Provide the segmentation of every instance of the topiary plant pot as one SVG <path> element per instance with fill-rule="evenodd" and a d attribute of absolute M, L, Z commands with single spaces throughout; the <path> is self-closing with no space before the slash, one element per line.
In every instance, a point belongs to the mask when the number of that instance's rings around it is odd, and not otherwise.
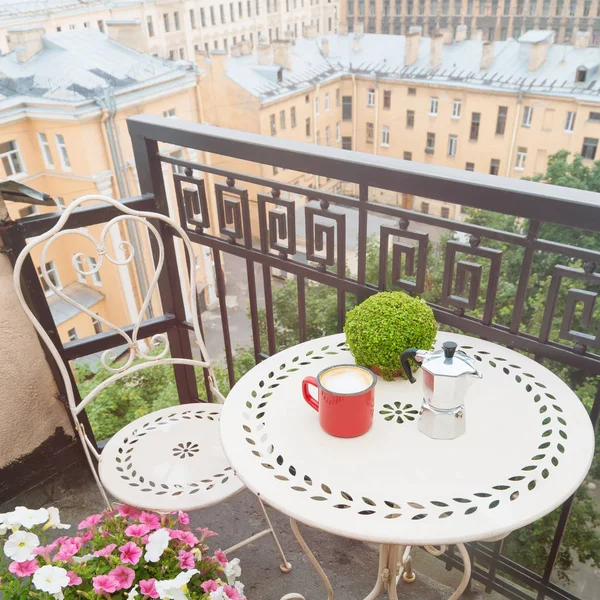
<path fill-rule="evenodd" d="M 437 327 L 433 312 L 424 300 L 412 297 L 402 292 L 381 292 L 370 297 L 349 312 L 344 329 L 347 344 L 357 364 L 369 368 L 389 382 L 398 376 L 405 377 L 400 362 L 400 356 L 406 348 L 430 349 L 435 339 Z"/>

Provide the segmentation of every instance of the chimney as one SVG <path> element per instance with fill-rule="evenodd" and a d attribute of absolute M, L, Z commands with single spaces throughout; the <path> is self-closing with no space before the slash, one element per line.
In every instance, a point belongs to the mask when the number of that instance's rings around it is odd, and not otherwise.
<path fill-rule="evenodd" d="M 213 77 L 216 78 L 222 77 L 225 75 L 227 68 L 227 58 L 228 60 L 227 52 L 223 50 L 212 50 L 210 53 L 210 71 Z"/>
<path fill-rule="evenodd" d="M 312 38 L 316 37 L 317 33 L 317 29 L 315 24 L 308 24 L 310 25 L 305 25 L 303 28 L 303 36 L 306 38 Z"/>
<path fill-rule="evenodd" d="M 355 33 L 360 35 L 364 34 L 364 21 L 360 21 L 360 20 L 356 22 L 355 25 L 354 29 Z"/>
<path fill-rule="evenodd" d="M 430 46 L 429 69 L 437 69 L 441 64 L 443 51 L 444 37 L 442 34 L 438 33 L 433 35 L 430 39 Z"/>
<path fill-rule="evenodd" d="M 455 42 L 460 43 L 466 40 L 467 36 L 467 26 L 465 25 L 460 25 L 456 27 Z"/>
<path fill-rule="evenodd" d="M 547 40 L 546 40 L 535 43 L 532 43 L 531 46 L 528 67 L 528 71 L 534 71 L 541 67 L 546 60 L 549 44 Z"/>
<path fill-rule="evenodd" d="M 118 43 L 128 47 L 140 53 L 148 53 L 148 47 L 147 40 L 142 28 L 140 20 L 135 19 L 130 20 L 109 20 L 105 21 L 106 31 L 110 39 Z"/>
<path fill-rule="evenodd" d="M 242 53 L 241 44 L 236 44 L 231 47 L 231 56 L 235 58 L 242 56 Z"/>
<path fill-rule="evenodd" d="M 321 44 L 321 52 L 324 57 L 328 57 L 329 55 L 329 42 L 328 38 L 323 38 Z"/>
<path fill-rule="evenodd" d="M 353 37 L 353 51 L 356 52 L 360 51 L 360 42 L 361 36 L 357 34 L 356 33 Z"/>
<path fill-rule="evenodd" d="M 261 37 L 258 41 L 258 46 L 257 51 L 258 61 L 259 65 L 269 65 L 273 64 L 272 51 L 271 47 L 265 38 Z"/>
<path fill-rule="evenodd" d="M 292 45 L 289 41 L 285 40 L 275 40 L 272 45 L 273 47 L 273 62 L 291 71 L 292 65 Z"/>
<path fill-rule="evenodd" d="M 441 33 L 443 37 L 443 43 L 446 44 L 451 44 L 453 39 L 452 29 L 450 28 L 445 28 L 441 30 Z"/>
<path fill-rule="evenodd" d="M 241 55 L 243 56 L 250 55 L 252 52 L 252 43 L 250 39 L 245 39 L 240 42 L 239 47 L 240 45 Z"/>
<path fill-rule="evenodd" d="M 45 32 L 43 27 L 35 25 L 29 25 L 25 26 L 17 27 L 8 30 L 9 40 L 9 48 L 11 52 L 15 52 L 16 58 L 19 63 L 25 63 L 42 50 L 43 47 L 42 38 Z"/>
<path fill-rule="evenodd" d="M 341 35 L 347 35 L 348 33 L 348 26 L 347 22 L 340 22 L 338 25 L 338 33 Z"/>
<path fill-rule="evenodd" d="M 575 42 L 575 49 L 581 49 L 588 48 L 590 41 L 590 32 L 580 31 L 576 33 Z"/>
<path fill-rule="evenodd" d="M 421 31 L 420 27 L 411 27 L 408 34 L 405 37 L 405 47 L 404 66 L 412 66 L 417 61 L 419 53 L 419 47 L 421 36 Z"/>
<path fill-rule="evenodd" d="M 482 41 L 483 37 L 483 33 L 481 29 L 474 29 L 471 36 L 471 40 L 478 41 Z"/>
<path fill-rule="evenodd" d="M 480 67 L 481 70 L 487 70 L 491 68 L 493 64 L 494 58 L 494 42 L 490 41 L 483 43 L 482 48 L 482 53 Z"/>

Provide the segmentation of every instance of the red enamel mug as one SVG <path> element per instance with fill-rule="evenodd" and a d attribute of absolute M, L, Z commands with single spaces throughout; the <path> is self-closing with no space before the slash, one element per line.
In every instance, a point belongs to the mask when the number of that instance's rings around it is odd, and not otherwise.
<path fill-rule="evenodd" d="M 375 387 L 377 379 L 374 373 L 365 367 L 352 364 L 345 364 L 329 367 L 320 372 L 317 377 L 311 376 L 305 377 L 302 383 L 302 393 L 306 402 L 319 413 L 320 426 L 329 434 L 339 437 L 356 437 L 364 434 L 371 428 L 373 420 Z M 313 397 L 309 391 L 309 386 L 315 386 L 318 390 L 318 398 Z"/>

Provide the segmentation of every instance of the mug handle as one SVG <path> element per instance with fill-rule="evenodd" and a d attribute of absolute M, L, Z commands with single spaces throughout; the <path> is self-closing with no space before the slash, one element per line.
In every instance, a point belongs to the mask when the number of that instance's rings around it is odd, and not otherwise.
<path fill-rule="evenodd" d="M 311 407 L 317 411 L 319 410 L 319 404 L 317 400 L 309 393 L 308 386 L 311 385 L 318 387 L 317 381 L 316 377 L 312 376 L 308 376 L 303 379 L 302 384 L 302 393 L 305 400 Z"/>

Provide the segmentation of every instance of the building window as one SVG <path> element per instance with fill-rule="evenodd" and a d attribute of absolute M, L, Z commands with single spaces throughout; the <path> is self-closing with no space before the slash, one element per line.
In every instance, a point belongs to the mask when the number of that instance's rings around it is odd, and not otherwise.
<path fill-rule="evenodd" d="M 391 90 L 384 90 L 383 101 L 383 108 L 386 109 L 391 109 Z"/>
<path fill-rule="evenodd" d="M 216 21 L 215 17 L 214 8 L 215 7 L 211 6 L 209 8 L 210 14 L 211 25 L 216 25 Z"/>
<path fill-rule="evenodd" d="M 573 17 L 576 14 L 577 2 L 576 0 L 571 0 L 569 4 L 569 16 Z"/>
<path fill-rule="evenodd" d="M 352 150 L 352 137 L 348 136 L 349 137 L 344 136 L 343 138 L 342 136 L 342 149 L 348 150 Z"/>
<path fill-rule="evenodd" d="M 286 128 L 286 123 L 285 110 L 281 110 L 280 113 L 280 130 L 285 130 Z"/>
<path fill-rule="evenodd" d="M 69 30 L 75 30 L 75 28 L 76 28 L 74 24 L 70 24 L 69 26 Z"/>
<path fill-rule="evenodd" d="M 326 126 L 325 131 L 325 145 L 329 146 L 330 144 L 330 126 Z"/>
<path fill-rule="evenodd" d="M 329 95 L 330 94 L 326 93 L 324 99 L 324 108 L 326 112 L 330 110 L 330 100 Z"/>
<path fill-rule="evenodd" d="M 54 198 L 57 208 L 59 208 L 59 210 L 63 210 L 66 206 L 66 205 L 65 201 L 63 197 L 58 196 Z"/>
<path fill-rule="evenodd" d="M 455 100 L 453 101 L 452 112 L 452 118 L 459 118 L 461 114 L 462 101 L 460 100 Z"/>
<path fill-rule="evenodd" d="M 506 126 L 508 108 L 504 106 L 499 106 L 498 109 L 496 128 L 496 135 L 504 135 Z"/>
<path fill-rule="evenodd" d="M 205 12 L 204 8 L 200 8 L 200 17 L 201 25 L 202 27 L 206 27 L 206 19 Z"/>
<path fill-rule="evenodd" d="M 80 253 L 73 256 L 73 263 L 75 268 L 78 281 L 82 283 L 86 283 L 86 276 L 84 273 L 85 269 L 83 257 Z"/>
<path fill-rule="evenodd" d="M 315 115 L 318 116 L 320 115 L 319 98 L 317 97 L 315 97 L 314 101 L 315 111 Z"/>
<path fill-rule="evenodd" d="M 421 212 L 425 214 L 428 214 L 429 212 L 429 203 L 427 202 L 421 202 Z"/>
<path fill-rule="evenodd" d="M 170 32 L 170 21 L 168 13 L 164 13 L 163 15 L 164 27 L 166 33 Z"/>
<path fill-rule="evenodd" d="M 37 271 L 40 278 L 40 282 L 46 296 L 54 294 L 54 292 L 49 285 L 47 280 L 49 280 L 54 287 L 58 289 L 62 289 L 62 287 L 56 266 L 53 260 L 45 263 L 45 268 L 46 274 L 45 278 L 42 274 L 42 270 L 41 266 L 37 267 Z"/>
<path fill-rule="evenodd" d="M 70 328 L 67 333 L 69 340 L 69 341 L 73 342 L 79 339 L 78 336 L 76 329 L 77 328 Z"/>
<path fill-rule="evenodd" d="M 590 112 L 589 115 L 589 121 L 594 122 L 600 122 L 600 112 Z"/>
<path fill-rule="evenodd" d="M 100 334 L 103 332 L 102 327 L 102 325 L 98 319 L 92 318 L 92 323 L 94 330 L 95 334 Z"/>
<path fill-rule="evenodd" d="M 409 87 L 407 91 L 408 96 L 416 96 L 416 88 L 414 87 Z"/>
<path fill-rule="evenodd" d="M 175 59 L 175 51 L 173 50 L 169 50 L 169 60 L 174 61 Z"/>
<path fill-rule="evenodd" d="M 525 127 L 531 127 L 532 122 L 533 108 L 529 106 L 525 106 L 524 109 L 522 122 L 522 126 Z"/>
<path fill-rule="evenodd" d="M 102 286 L 102 283 L 100 275 L 98 271 L 96 271 L 91 273 L 91 277 L 94 284 L 98 286 Z M 89 263 L 92 271 L 97 268 L 98 264 L 96 259 L 92 256 L 88 257 Z"/>
<path fill-rule="evenodd" d="M 415 111 L 413 110 L 407 110 L 406 117 L 406 127 L 411 129 L 414 128 L 415 116 Z"/>
<path fill-rule="evenodd" d="M 491 159 L 490 166 L 490 174 L 493 175 L 498 175 L 499 173 L 500 163 L 499 159 Z"/>
<path fill-rule="evenodd" d="M 311 129 L 310 118 L 306 118 L 305 123 L 305 133 L 306 137 L 310 137 L 311 135 Z"/>
<path fill-rule="evenodd" d="M 429 115 L 432 116 L 437 116 L 438 112 L 438 98 L 436 97 L 430 97 L 429 111 Z"/>
<path fill-rule="evenodd" d="M 44 160 L 46 168 L 50 169 L 54 169 L 54 161 L 52 156 L 49 142 L 45 133 L 38 133 L 38 139 Z"/>
<path fill-rule="evenodd" d="M 456 156 L 457 146 L 457 136 L 455 135 L 449 135 L 448 142 L 448 156 L 452 157 Z"/>
<path fill-rule="evenodd" d="M 276 134 L 276 118 L 275 114 L 271 114 L 270 117 L 270 134 L 273 136 L 277 135 Z"/>
<path fill-rule="evenodd" d="M 23 218 L 31 216 L 39 213 L 39 210 L 37 205 L 29 205 L 27 206 L 18 210 L 20 218 Z"/>
<path fill-rule="evenodd" d="M 341 104 L 341 93 L 339 87 L 337 90 L 336 88 L 335 97 L 336 107 L 339 107 Z"/>
<path fill-rule="evenodd" d="M 320 130 L 317 130 L 315 136 L 316 140 L 316 144 L 319 145 L 320 145 Z"/>
<path fill-rule="evenodd" d="M 515 166 L 515 170 L 524 170 L 525 166 L 525 162 L 527 154 L 527 149 L 523 147 L 518 147 L 517 149 Z"/>
<path fill-rule="evenodd" d="M 338 121 L 336 124 L 336 138 L 335 140 L 338 144 L 341 140 L 341 125 Z"/>
<path fill-rule="evenodd" d="M 480 122 L 481 114 L 477 112 L 472 112 L 472 118 L 470 130 L 470 141 L 478 141 Z"/>
<path fill-rule="evenodd" d="M 66 145 L 63 134 L 55 134 L 56 141 L 63 170 L 71 170 L 71 165 L 67 150 Z"/>
<path fill-rule="evenodd" d="M 431 132 L 427 133 L 426 141 L 426 145 L 425 152 L 428 154 L 433 154 L 435 149 L 435 133 Z"/>
<path fill-rule="evenodd" d="M 310 101 L 310 97 L 309 94 L 306 94 L 305 97 L 305 102 L 307 105 Z"/>
<path fill-rule="evenodd" d="M 184 60 L 185 58 L 185 51 L 183 47 L 179 49 L 179 55 L 181 60 Z"/>
<path fill-rule="evenodd" d="M 190 9 L 189 13 L 190 21 L 190 25 L 192 29 L 196 29 L 196 18 L 194 9 Z"/>
<path fill-rule="evenodd" d="M 412 152 L 408 151 L 404 151 L 403 155 L 403 159 L 408 161 L 412 161 Z"/>
<path fill-rule="evenodd" d="M 147 24 L 148 36 L 150 37 L 154 37 L 155 35 L 154 27 L 153 22 L 152 16 L 147 16 Z"/>
<path fill-rule="evenodd" d="M 352 121 L 352 96 L 342 96 L 342 121 Z"/>
<path fill-rule="evenodd" d="M 174 22 L 175 30 L 180 30 L 180 23 L 179 12 L 175 11 L 173 15 L 174 17 Z"/>
<path fill-rule="evenodd" d="M 565 132 L 573 132 L 574 128 L 576 113 L 575 111 L 568 111 L 566 116 L 565 127 Z"/>
<path fill-rule="evenodd" d="M 276 176 L 279 172 L 279 168 L 275 166 L 273 166 L 272 169 L 273 175 Z"/>
<path fill-rule="evenodd" d="M 221 24 L 225 24 L 226 22 L 224 5 L 222 4 L 220 5 L 219 6 L 220 18 Z"/>
<path fill-rule="evenodd" d="M 290 110 L 290 122 L 291 128 L 295 128 L 296 126 L 296 111 L 295 107 L 291 107 Z"/>
<path fill-rule="evenodd" d="M 247 12 L 247 16 L 250 18 L 252 16 L 251 13 L 251 0 L 247 0 L 247 8 L 246 6 Z M 241 15 L 240 13 L 240 17 L 241 19 Z"/>
<path fill-rule="evenodd" d="M 97 21 L 98 29 L 100 32 L 104 33 L 105 29 L 105 25 L 103 20 L 99 20 Z"/>
<path fill-rule="evenodd" d="M 367 96 L 367 106 L 371 107 L 375 106 L 375 90 L 373 89 L 368 89 Z"/>
<path fill-rule="evenodd" d="M 584 2 L 583 15 L 584 17 L 588 17 L 590 15 L 591 5 L 591 0 L 587 0 Z"/>
<path fill-rule="evenodd" d="M 230 18 L 231 22 L 234 22 L 235 20 L 235 13 L 234 4 L 232 3 L 231 2 L 229 6 L 230 10 Z"/>
<path fill-rule="evenodd" d="M 586 81 L 587 75 L 587 68 L 583 67 L 579 67 L 576 71 L 576 82 L 578 82 L 582 83 Z"/>
<path fill-rule="evenodd" d="M 441 217 L 447 219 L 449 218 L 449 208 L 447 207 L 442 207 L 441 210 Z"/>
<path fill-rule="evenodd" d="M 468 171 L 473 171 L 475 170 L 475 166 L 474 163 L 470 162 L 467 162 L 466 165 L 465 169 Z"/>
<path fill-rule="evenodd" d="M 374 127 L 373 123 L 367 123 L 366 126 L 366 139 L 367 143 L 373 143 L 374 139 Z"/>
<path fill-rule="evenodd" d="M 381 145 L 385 147 L 389 146 L 390 138 L 390 130 L 389 126 L 382 126 L 381 135 Z"/>
<path fill-rule="evenodd" d="M 25 173 L 25 171 L 21 157 L 15 140 L 11 140 L 11 141 L 0 143 L 0 158 L 3 164 L 5 172 L 7 177 Z"/>
<path fill-rule="evenodd" d="M 163 111 L 163 117 L 168 118 L 176 118 L 176 109 L 174 108 L 172 108 L 166 111 Z"/>
<path fill-rule="evenodd" d="M 598 139 L 594 138 L 589 138 L 585 137 L 584 140 L 581 154 L 583 158 L 593 160 L 595 159 L 597 149 L 598 145 Z"/>

